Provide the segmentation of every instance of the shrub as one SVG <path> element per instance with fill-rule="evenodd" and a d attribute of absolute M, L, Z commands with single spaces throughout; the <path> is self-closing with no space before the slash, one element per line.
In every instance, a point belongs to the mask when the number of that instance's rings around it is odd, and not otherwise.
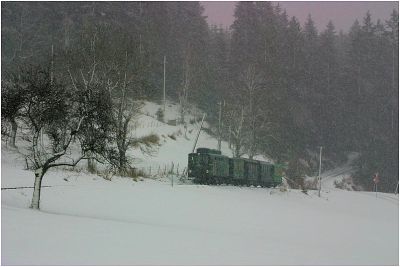
<path fill-rule="evenodd" d="M 145 136 L 140 139 L 140 141 L 146 145 L 147 146 L 158 145 L 160 140 L 159 136 L 156 134 L 152 134 Z"/>
<path fill-rule="evenodd" d="M 159 108 L 156 113 L 157 120 L 163 122 L 164 122 L 164 113 L 163 109 Z"/>
<path fill-rule="evenodd" d="M 176 119 L 174 120 L 168 120 L 167 124 L 172 126 L 176 126 L 177 124 L 177 120 Z"/>
<path fill-rule="evenodd" d="M 144 180 L 139 178 L 143 177 L 147 177 L 148 175 L 141 169 L 140 169 L 133 167 L 127 167 L 123 174 L 124 177 L 128 177 L 134 179 L 132 180 L 136 181 L 140 180 L 142 181 Z M 106 179 L 104 176 L 103 174 L 103 178 Z"/>
<path fill-rule="evenodd" d="M 316 178 L 306 179 L 304 179 L 304 188 L 309 189 L 317 190 L 318 188 L 319 182 L 318 177 L 314 177 Z"/>
<path fill-rule="evenodd" d="M 108 167 L 104 170 L 96 172 L 98 173 L 96 174 L 106 180 L 111 181 L 111 180 L 115 173 L 115 171 L 113 167 L 113 166 L 109 165 L 111 166 L 106 166 Z"/>
<path fill-rule="evenodd" d="M 95 161 L 91 159 L 88 159 L 87 166 L 87 170 L 90 171 L 88 172 L 93 174 L 97 173 L 97 169 Z"/>
<path fill-rule="evenodd" d="M 141 145 L 143 144 L 148 147 L 150 147 L 154 145 L 158 145 L 160 140 L 159 136 L 156 134 L 152 134 L 133 140 L 131 144 L 132 146 L 137 148 L 142 147 Z"/>
<path fill-rule="evenodd" d="M 341 189 L 350 191 L 353 190 L 357 191 L 357 189 L 354 185 L 352 179 L 352 177 L 348 176 L 350 177 L 344 177 L 339 181 L 335 180 L 334 183 L 335 187 Z"/>

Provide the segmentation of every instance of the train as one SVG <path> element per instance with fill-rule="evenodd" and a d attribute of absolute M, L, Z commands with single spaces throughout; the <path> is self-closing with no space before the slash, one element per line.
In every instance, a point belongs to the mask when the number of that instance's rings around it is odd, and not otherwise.
<path fill-rule="evenodd" d="M 197 148 L 196 153 L 188 153 L 188 177 L 192 179 L 194 183 L 203 184 L 226 184 L 252 186 L 270 187 L 274 187 L 281 184 L 283 175 L 284 165 L 271 163 L 257 160 L 241 158 L 231 158 L 222 154 L 219 150 L 207 148 Z"/>

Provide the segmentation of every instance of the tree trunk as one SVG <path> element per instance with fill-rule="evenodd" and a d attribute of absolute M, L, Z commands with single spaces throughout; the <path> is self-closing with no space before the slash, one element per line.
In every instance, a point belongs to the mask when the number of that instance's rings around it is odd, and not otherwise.
<path fill-rule="evenodd" d="M 44 173 L 43 168 L 40 168 L 35 170 L 35 175 L 34 190 L 33 194 L 32 201 L 30 208 L 39 210 L 40 208 L 40 201 L 41 185 L 43 176 L 45 172 Z"/>
<path fill-rule="evenodd" d="M 241 149 L 240 143 L 240 139 L 235 145 L 235 157 L 239 158 L 240 156 L 240 147 Z"/>
<path fill-rule="evenodd" d="M 126 159 L 126 151 L 122 149 L 120 149 L 119 152 L 119 164 L 118 169 L 119 175 L 123 176 L 126 175 L 127 160 Z"/>
<path fill-rule="evenodd" d="M 357 83 L 358 93 L 359 97 L 361 94 L 361 85 L 360 87 L 361 80 L 361 76 L 360 78 L 361 74 L 361 68 L 362 67 L 358 66 L 357 79 Z"/>
<path fill-rule="evenodd" d="M 11 123 L 11 127 L 12 125 L 11 132 L 11 145 L 12 147 L 16 147 L 15 142 L 16 144 L 16 135 L 18 126 L 14 118 L 13 120 L 12 118 Z"/>
<path fill-rule="evenodd" d="M 395 47 L 393 44 L 392 51 L 392 89 L 395 90 L 396 90 L 395 83 L 395 68 L 396 64 L 395 55 Z"/>
<path fill-rule="evenodd" d="M 87 168 L 89 172 L 93 174 L 94 173 L 96 173 L 96 166 L 95 161 L 91 158 L 90 157 L 87 161 Z"/>

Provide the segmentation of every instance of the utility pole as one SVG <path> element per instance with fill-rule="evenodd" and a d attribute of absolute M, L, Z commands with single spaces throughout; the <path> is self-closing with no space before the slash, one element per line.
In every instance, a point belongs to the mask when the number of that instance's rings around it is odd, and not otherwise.
<path fill-rule="evenodd" d="M 321 194 L 321 170 L 322 154 L 322 146 L 320 146 L 320 154 L 319 169 L 319 190 L 318 195 L 320 198 Z"/>
<path fill-rule="evenodd" d="M 379 174 L 377 173 L 376 172 L 373 178 L 374 185 L 374 189 L 376 193 L 376 199 L 377 197 L 377 185 L 379 182 Z"/>
<path fill-rule="evenodd" d="M 221 123 L 222 107 L 222 103 L 220 100 L 219 105 L 219 115 L 218 130 L 218 148 L 216 149 L 221 150 Z"/>
<path fill-rule="evenodd" d="M 165 116 L 166 100 L 165 82 L 166 78 L 166 56 L 164 56 L 164 64 L 163 62 L 164 67 L 164 71 L 163 74 L 164 72 L 163 85 L 163 106 L 164 116 Z"/>
<path fill-rule="evenodd" d="M 51 74 L 50 78 L 51 80 L 51 84 L 53 84 L 54 70 L 54 46 L 52 43 L 51 50 Z"/>
<path fill-rule="evenodd" d="M 229 132 L 228 143 L 229 149 L 231 149 L 231 125 L 229 125 L 228 134 Z"/>

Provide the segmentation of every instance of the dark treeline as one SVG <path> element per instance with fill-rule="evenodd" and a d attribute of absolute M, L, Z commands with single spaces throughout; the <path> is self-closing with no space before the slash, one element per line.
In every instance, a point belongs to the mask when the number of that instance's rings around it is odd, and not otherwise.
<path fill-rule="evenodd" d="M 49 66 L 53 76 L 72 87 L 71 77 L 89 77 L 92 72 L 107 88 L 122 86 L 127 90 L 116 91 L 133 99 L 161 100 L 163 92 L 163 60 L 166 56 L 166 89 L 168 98 L 180 100 L 183 115 L 190 102 L 208 112 L 208 121 L 217 129 L 219 102 L 224 102 L 221 132 L 223 138 L 229 142 L 235 156 L 265 154 L 279 161 L 289 163 L 288 175 L 300 182 L 303 175 L 316 173 L 318 146 L 323 146 L 325 164 L 344 162 L 349 151 L 360 152 L 355 180 L 366 189 L 370 189 L 373 174 L 379 172 L 382 190 L 393 191 L 398 179 L 398 13 L 394 10 L 385 21 L 373 21 L 371 14 L 367 12 L 362 21 L 355 21 L 348 33 L 336 31 L 331 21 L 321 33 L 317 30 L 310 15 L 303 26 L 295 17 L 290 18 L 279 6 L 268 2 L 237 2 L 234 24 L 228 29 L 207 25 L 200 2 L 2 2 L 2 80 L 19 73 L 21 68 L 30 65 Z M 127 144 L 120 144 L 123 151 Z M 111 98 L 119 97 L 117 92 Z"/>

